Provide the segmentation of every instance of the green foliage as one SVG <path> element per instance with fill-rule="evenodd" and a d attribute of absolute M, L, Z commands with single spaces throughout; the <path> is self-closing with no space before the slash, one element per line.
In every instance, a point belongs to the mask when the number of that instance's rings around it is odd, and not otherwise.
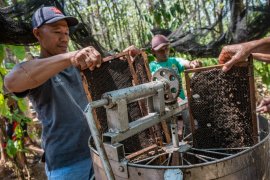
<path fill-rule="evenodd" d="M 15 142 L 14 141 L 9 139 L 7 143 L 6 150 L 7 153 L 9 157 L 14 158 L 12 157 L 16 157 L 15 156 L 18 151 L 18 150 L 15 145 Z"/>
<path fill-rule="evenodd" d="M 77 10 L 81 15 L 83 21 L 89 24 L 93 35 L 103 46 L 109 50 L 117 49 L 120 50 L 124 49 L 132 44 L 139 47 L 144 47 L 148 44 L 152 37 L 151 29 L 156 28 L 160 28 L 172 30 L 179 27 L 183 21 L 184 15 L 186 13 L 179 0 L 166 1 L 160 2 L 162 1 L 150 1 L 128 0 L 124 1 L 97 0 L 93 1 L 77 1 L 74 3 L 67 2 L 66 6 L 68 7 L 70 13 L 75 16 L 79 16 L 74 7 L 76 3 Z M 193 3 L 191 8 L 194 8 Z"/>
<path fill-rule="evenodd" d="M 3 66 L 2 68 L 0 63 L 0 94 L 4 93 L 3 92 L 3 78 L 6 73 L 7 73 L 7 71 Z"/>
<path fill-rule="evenodd" d="M 3 85 L 3 78 L 0 78 L 0 93 L 3 93 L 3 87 L 2 89 Z M 0 73 L 1 75 L 1 71 Z M 0 68 L 1 68 L 1 67 L 0 66 Z"/>
<path fill-rule="evenodd" d="M 217 65 L 218 64 L 218 60 L 215 58 L 200 58 L 202 59 L 198 59 L 203 63 L 204 68 L 206 66 L 210 66 Z"/>
<path fill-rule="evenodd" d="M 255 61 L 254 63 L 255 75 L 256 76 L 260 76 L 262 78 L 262 82 L 267 85 L 268 89 L 270 89 L 270 65 L 264 62 Z"/>
<path fill-rule="evenodd" d="M 0 75 L 4 76 L 7 72 L 6 68 L 0 66 Z"/>
<path fill-rule="evenodd" d="M 26 111 L 28 107 L 26 103 L 25 99 L 16 97 L 17 96 L 12 96 L 12 98 L 16 100 L 20 111 L 23 112 L 25 112 Z"/>
<path fill-rule="evenodd" d="M 17 46 L 9 45 L 8 48 L 10 48 L 12 52 L 19 60 L 23 60 L 25 56 L 25 47 L 23 46 Z"/>
<path fill-rule="evenodd" d="M 5 99 L 3 93 L 0 93 L 0 116 L 7 117 L 10 115 L 9 108 L 7 104 L 7 99 Z"/>
<path fill-rule="evenodd" d="M 16 126 L 15 130 L 16 138 L 18 138 L 19 139 L 23 137 L 24 132 L 21 126 Z M 20 147 L 22 147 L 20 146 Z M 23 149 L 21 148 L 21 149 Z"/>
<path fill-rule="evenodd" d="M 1 65 L 3 60 L 5 56 L 4 45 L 0 44 L 0 65 Z"/>
<path fill-rule="evenodd" d="M 31 46 L 30 49 L 31 54 L 35 57 L 38 57 L 40 52 L 40 46 L 38 45 L 36 46 Z M 72 45 L 70 44 L 69 44 L 70 46 Z M 72 49 L 71 48 L 71 50 L 72 50 Z"/>
<path fill-rule="evenodd" d="M 5 118 L 9 121 L 9 123 L 17 122 L 18 124 L 15 129 L 14 134 L 16 138 L 13 140 L 14 139 L 9 139 L 7 143 L 7 145 L 5 149 L 8 155 L 12 158 L 14 158 L 17 152 L 20 151 L 24 151 L 23 146 L 23 140 L 24 132 L 22 128 L 23 125 L 30 122 L 31 120 L 23 115 L 23 114 L 27 109 L 27 105 L 25 100 L 14 96 L 8 95 L 4 95 L 3 86 L 3 78 L 7 73 L 14 65 L 13 63 L 5 63 L 4 65 L 3 59 L 4 61 L 6 55 L 5 53 L 5 49 L 7 48 L 18 58 L 16 59 L 23 60 L 25 57 L 25 48 L 24 46 L 20 46 L 2 45 L 0 43 L 0 117 Z M 14 101 L 14 99 L 17 106 L 14 106 L 12 112 L 8 104 L 9 101 Z"/>
<path fill-rule="evenodd" d="M 160 25 L 162 21 L 162 14 L 158 11 L 157 10 L 154 14 L 154 19 L 156 23 Z"/>
<path fill-rule="evenodd" d="M 23 144 L 24 133 L 25 133 L 22 127 L 24 125 L 27 123 L 31 122 L 31 119 L 28 118 L 23 115 L 19 109 L 15 109 L 14 111 L 10 112 L 9 107 L 6 106 L 6 109 L 2 115 L 8 119 L 9 121 L 9 123 L 17 122 L 18 123 L 14 131 L 14 137 L 17 137 L 13 140 L 9 139 L 7 144 L 6 151 L 9 156 L 13 158 L 19 150 L 20 151 L 24 151 Z M 21 106 L 23 110 L 25 108 L 23 104 L 23 102 Z M 23 101 L 21 99 L 16 102 L 21 102 Z"/>
<path fill-rule="evenodd" d="M 13 63 L 6 63 L 5 65 L 6 69 L 10 70 L 11 69 L 16 65 Z"/>
<path fill-rule="evenodd" d="M 147 53 L 148 63 L 149 63 L 155 60 L 155 58 L 151 51 L 151 48 L 147 48 L 146 50 L 145 48 L 146 55 Z"/>

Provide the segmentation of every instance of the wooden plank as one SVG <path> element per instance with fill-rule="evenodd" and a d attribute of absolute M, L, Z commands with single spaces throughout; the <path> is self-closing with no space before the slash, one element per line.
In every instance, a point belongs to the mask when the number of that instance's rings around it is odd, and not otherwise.
<path fill-rule="evenodd" d="M 127 160 L 131 160 L 137 157 L 150 151 L 152 151 L 158 148 L 159 147 L 155 144 L 153 145 L 152 145 L 148 147 L 133 153 L 127 156 L 126 157 Z"/>

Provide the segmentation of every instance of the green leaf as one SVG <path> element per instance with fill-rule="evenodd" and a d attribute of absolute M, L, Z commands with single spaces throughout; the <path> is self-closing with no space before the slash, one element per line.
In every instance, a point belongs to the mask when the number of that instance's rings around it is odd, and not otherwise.
<path fill-rule="evenodd" d="M 269 82 L 269 78 L 265 75 L 263 75 L 262 78 L 262 82 L 267 85 L 269 85 L 270 83 Z"/>
<path fill-rule="evenodd" d="M 175 4 L 175 5 L 176 12 L 177 10 L 180 15 L 183 11 L 183 10 L 180 5 L 181 4 L 176 3 L 178 4 Z"/>
<path fill-rule="evenodd" d="M 19 115 L 18 112 L 13 112 L 12 120 L 17 122 L 20 123 L 22 119 Z"/>
<path fill-rule="evenodd" d="M 161 20 L 162 18 L 160 13 L 159 12 L 155 12 L 154 15 L 154 20 L 155 20 L 157 24 L 161 24 Z"/>
<path fill-rule="evenodd" d="M 0 63 L 1 65 L 5 56 L 4 45 L 0 44 Z"/>
<path fill-rule="evenodd" d="M 25 123 L 29 123 L 33 120 L 32 119 L 24 116 L 22 124 Z"/>
<path fill-rule="evenodd" d="M 25 100 L 26 99 L 20 98 L 19 98 L 17 102 L 20 110 L 23 112 L 25 112 L 27 109 L 27 104 Z"/>
<path fill-rule="evenodd" d="M 17 140 L 14 142 L 15 147 L 17 151 L 23 151 L 23 143 L 21 139 Z M 17 138 L 18 138 L 18 137 L 17 136 Z"/>
<path fill-rule="evenodd" d="M 2 110 L 2 107 L 5 101 L 4 96 L 1 92 L 0 97 L 0 106 Z"/>
<path fill-rule="evenodd" d="M 11 69 L 16 65 L 13 63 L 6 63 L 5 65 L 6 69 Z"/>
<path fill-rule="evenodd" d="M 4 76 L 5 75 L 7 74 L 7 70 L 4 68 L 0 67 L 0 74 Z"/>
<path fill-rule="evenodd" d="M 2 95 L 4 90 L 3 89 L 3 81 L 1 77 L 0 78 L 0 92 Z M 1 107 L 1 106 L 0 105 L 0 107 Z"/>
<path fill-rule="evenodd" d="M 6 150 L 7 153 L 9 157 L 13 158 L 16 154 L 17 152 L 17 148 L 15 146 L 14 141 L 13 141 L 9 139 L 7 143 Z"/>
<path fill-rule="evenodd" d="M 167 11 L 164 15 L 164 17 L 167 19 L 165 20 L 169 22 L 171 20 L 171 16 L 170 13 L 167 13 Z"/>
<path fill-rule="evenodd" d="M 155 60 L 155 57 L 153 55 L 149 54 L 148 57 L 148 61 L 149 63 Z"/>
<path fill-rule="evenodd" d="M 173 6 L 171 8 L 170 6 L 170 11 L 173 17 L 174 16 L 175 18 L 176 14 L 176 8 L 177 7 Z"/>
<path fill-rule="evenodd" d="M 10 114 L 8 105 L 7 104 L 7 99 L 5 99 L 3 94 L 1 92 L 0 95 L 0 116 L 3 116 L 9 118 Z"/>
<path fill-rule="evenodd" d="M 23 46 L 15 46 L 9 45 L 11 46 L 8 46 L 16 57 L 21 60 L 23 60 L 25 57 L 25 47 Z"/>
<path fill-rule="evenodd" d="M 21 138 L 23 137 L 23 131 L 22 127 L 18 124 L 15 129 L 16 138 L 20 139 Z"/>

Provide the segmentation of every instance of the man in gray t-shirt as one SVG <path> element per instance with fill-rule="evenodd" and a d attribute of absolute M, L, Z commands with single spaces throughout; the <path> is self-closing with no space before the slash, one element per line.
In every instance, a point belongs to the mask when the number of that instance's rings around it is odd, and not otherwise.
<path fill-rule="evenodd" d="M 59 180 L 64 179 L 88 179 L 92 174 L 92 163 L 87 141 L 90 135 L 89 128 L 83 112 L 88 102 L 82 84 L 79 72 L 76 67 L 80 69 L 90 68 L 90 70 L 100 66 L 101 62 L 101 55 L 92 47 L 88 47 L 79 51 L 67 52 L 69 37 L 69 27 L 77 24 L 78 22 L 76 18 L 68 16 L 64 16 L 61 11 L 54 7 L 42 7 L 35 12 L 32 19 L 33 33 L 40 43 L 40 58 L 18 64 L 13 69 L 4 79 L 4 85 L 9 91 L 21 97 L 28 96 L 38 114 L 39 119 L 42 123 L 42 147 L 45 151 L 46 173 L 49 179 L 55 179 Z"/>

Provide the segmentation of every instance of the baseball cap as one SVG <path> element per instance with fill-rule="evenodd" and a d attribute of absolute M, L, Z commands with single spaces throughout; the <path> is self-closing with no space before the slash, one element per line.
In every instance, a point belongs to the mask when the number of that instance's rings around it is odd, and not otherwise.
<path fill-rule="evenodd" d="M 170 42 L 167 37 L 166 37 L 162 35 L 158 34 L 159 35 L 155 35 L 152 39 L 151 43 L 152 49 L 154 49 L 156 51 L 165 46 L 170 44 Z"/>
<path fill-rule="evenodd" d="M 32 28 L 37 28 L 43 25 L 44 24 L 54 23 L 55 22 L 64 19 L 67 21 L 68 26 L 74 26 L 78 24 L 78 20 L 74 17 L 70 16 L 66 16 L 57 8 L 53 6 L 48 6 L 50 7 L 42 7 L 36 10 L 32 17 Z"/>

